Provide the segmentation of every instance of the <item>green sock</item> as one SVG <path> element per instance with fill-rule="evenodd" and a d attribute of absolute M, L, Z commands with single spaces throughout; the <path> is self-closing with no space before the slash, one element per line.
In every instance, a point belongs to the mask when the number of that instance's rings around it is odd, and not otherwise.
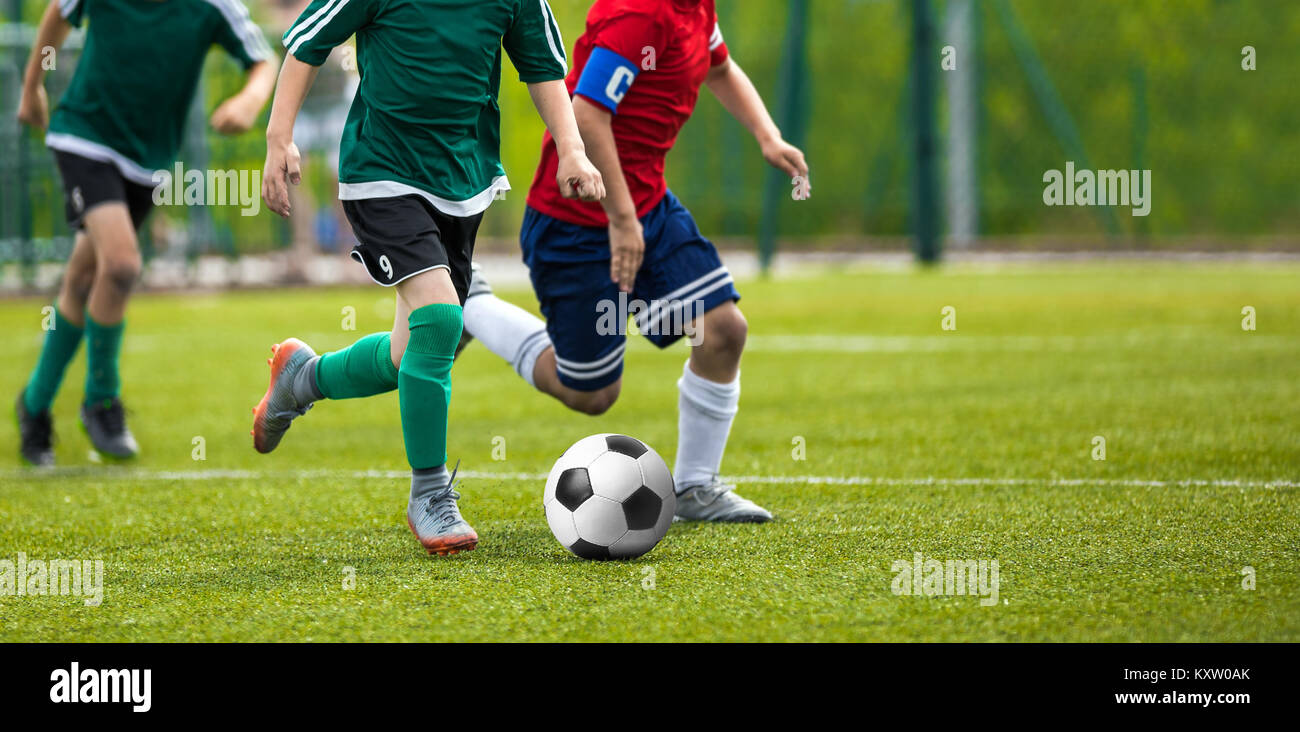
<path fill-rule="evenodd" d="M 325 398 L 340 399 L 367 397 L 391 391 L 398 387 L 398 369 L 392 364 L 390 352 L 391 334 L 386 332 L 370 334 L 360 339 L 346 349 L 321 355 L 315 365 L 316 387 Z"/>
<path fill-rule="evenodd" d="M 86 324 L 85 332 L 87 344 L 87 371 L 85 393 L 85 403 L 90 404 L 116 398 L 120 395 L 119 357 L 125 325 L 125 320 L 114 325 L 102 325 L 95 322 L 87 312 L 85 320 Z"/>
<path fill-rule="evenodd" d="M 56 307 L 54 311 L 54 327 L 47 331 L 40 357 L 24 392 L 24 405 L 28 413 L 35 414 L 49 410 L 60 385 L 69 362 L 73 359 L 81 342 L 84 330 L 68 321 Z"/>
<path fill-rule="evenodd" d="M 414 310 L 409 317 L 410 339 L 399 369 L 399 396 L 403 434 L 408 461 L 413 470 L 436 468 L 446 463 L 446 444 L 448 411 L 451 394 L 451 371 L 454 352 L 462 334 L 463 314 L 460 305 L 434 304 Z"/>

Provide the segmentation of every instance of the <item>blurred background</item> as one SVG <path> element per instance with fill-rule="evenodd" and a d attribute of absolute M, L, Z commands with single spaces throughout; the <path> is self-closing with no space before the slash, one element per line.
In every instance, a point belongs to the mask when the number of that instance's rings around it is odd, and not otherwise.
<path fill-rule="evenodd" d="M 1287 0 L 717 0 L 718 14 L 733 57 L 751 75 L 789 139 L 806 147 L 815 191 L 810 201 L 792 201 L 789 181 L 767 169 L 753 141 L 706 91 L 668 162 L 669 183 L 696 215 L 703 231 L 727 251 L 753 252 L 761 266 L 774 254 L 909 252 L 928 262 L 970 251 L 1300 251 L 1300 141 L 1295 118 L 1300 106 L 1300 3 Z M 338 134 L 356 85 L 355 57 L 345 46 L 330 59 L 307 103 L 296 137 L 307 161 L 295 221 L 285 222 L 266 211 L 255 217 L 240 216 L 238 207 L 174 207 L 158 210 L 143 237 L 151 285 L 347 280 L 362 273 L 343 264 L 352 237 L 335 199 Z M 70 245 L 57 172 L 40 136 L 14 122 L 21 74 L 45 0 L 0 0 L 0 288 L 9 293 L 52 288 Z M 503 161 L 515 189 L 488 212 L 479 241 L 482 252 L 514 256 L 526 190 L 538 159 L 541 125 L 507 58 L 502 87 Z M 183 159 L 187 168 L 260 169 L 265 152 L 261 131 L 224 139 L 206 125 L 211 110 L 243 84 L 237 64 L 216 49 L 191 112 Z M 1064 168 L 1068 160 L 1078 168 L 1152 170 L 1151 215 L 1135 218 L 1128 207 L 1048 207 L 1043 204 L 1043 171 Z M 260 0 L 247 5 L 279 54 L 278 37 L 306 4 L 301 0 Z M 588 0 L 550 0 L 570 53 L 584 21 Z M 80 32 L 68 41 L 47 81 L 54 106 L 76 67 Z"/>

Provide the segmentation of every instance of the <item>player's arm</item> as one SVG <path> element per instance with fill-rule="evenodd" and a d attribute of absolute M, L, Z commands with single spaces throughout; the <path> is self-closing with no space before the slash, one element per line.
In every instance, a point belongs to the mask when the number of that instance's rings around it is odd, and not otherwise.
<path fill-rule="evenodd" d="M 253 63 L 247 71 L 247 78 L 241 90 L 223 102 L 213 113 L 210 121 L 213 129 L 222 134 L 229 135 L 241 134 L 252 128 L 275 87 L 276 81 L 276 71 L 273 63 L 267 59 Z"/>
<path fill-rule="evenodd" d="M 44 87 L 46 48 L 59 50 L 72 29 L 72 25 L 62 12 L 58 0 L 53 0 L 44 13 L 37 30 L 35 41 L 26 66 L 17 117 L 20 122 L 42 130 L 48 126 L 49 112 L 48 96 Z M 79 6 L 74 12 L 80 13 Z"/>
<path fill-rule="evenodd" d="M 520 81 L 528 85 L 533 102 L 556 144 L 558 156 L 557 184 L 565 197 L 593 201 L 605 197 L 605 187 L 600 174 L 588 159 L 582 139 L 579 134 L 567 88 L 563 80 L 568 73 L 567 59 L 558 27 L 546 1 L 521 3 L 511 24 L 502 37 L 502 45 L 518 72 Z"/>
<path fill-rule="evenodd" d="M 601 174 L 589 159 L 575 117 L 575 113 L 563 79 L 528 84 L 529 93 L 539 114 L 555 142 L 558 156 L 557 183 L 563 196 L 567 198 L 579 198 L 586 201 L 596 201 L 605 198 L 606 190 Z"/>
<path fill-rule="evenodd" d="M 319 67 L 305 63 L 291 55 L 287 55 L 280 72 L 267 129 L 267 155 L 262 178 L 262 197 L 268 208 L 283 217 L 291 215 L 288 191 L 288 184 L 298 185 L 301 181 L 300 154 L 293 140 L 293 132 L 297 116 L 304 100 L 319 71 Z"/>
<path fill-rule="evenodd" d="M 268 208 L 283 217 L 291 215 L 288 186 L 301 183 L 300 153 L 293 141 L 294 126 L 303 102 L 318 74 L 320 66 L 325 63 L 334 48 L 344 43 L 360 29 L 373 22 L 382 4 L 376 0 L 353 0 L 341 4 L 327 0 L 312 0 L 286 32 L 282 40 L 287 52 L 279 74 L 267 128 L 267 153 L 262 182 L 262 197 Z"/>
<path fill-rule="evenodd" d="M 609 230 L 611 249 L 611 279 L 620 286 L 621 291 L 631 293 L 635 280 L 635 276 L 640 267 L 644 249 L 643 233 L 634 202 L 622 170 L 612 126 L 612 113 L 608 108 L 579 95 L 574 97 L 573 106 L 579 129 L 588 150 L 588 155 L 604 178 L 607 195 L 601 203 L 609 220 Z"/>
<path fill-rule="evenodd" d="M 759 144 L 763 155 L 767 162 L 792 177 L 801 176 L 806 182 L 809 178 L 808 169 L 803 152 L 783 139 L 751 80 L 732 58 L 728 57 L 719 64 L 713 67 L 706 78 L 706 85 L 728 112 L 749 130 Z"/>
<path fill-rule="evenodd" d="M 209 119 L 214 130 L 224 135 L 237 135 L 252 129 L 274 88 L 276 77 L 275 63 L 277 59 L 259 28 L 253 21 L 244 4 L 237 0 L 223 5 L 221 12 L 208 14 L 215 26 L 215 42 L 244 67 L 247 78 L 242 89 L 220 104 Z"/>

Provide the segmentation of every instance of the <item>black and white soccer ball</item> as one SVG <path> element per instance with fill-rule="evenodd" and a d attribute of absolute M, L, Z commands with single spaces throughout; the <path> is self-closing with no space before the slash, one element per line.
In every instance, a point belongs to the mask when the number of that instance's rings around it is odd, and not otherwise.
<path fill-rule="evenodd" d="M 634 438 L 617 434 L 599 434 L 582 439 L 570 447 L 555 464 L 549 475 L 544 491 L 543 504 L 548 524 L 559 543 L 574 554 L 585 559 L 625 559 L 638 557 L 651 550 L 663 537 L 672 523 L 676 506 L 673 477 L 664 460 L 649 446 Z"/>

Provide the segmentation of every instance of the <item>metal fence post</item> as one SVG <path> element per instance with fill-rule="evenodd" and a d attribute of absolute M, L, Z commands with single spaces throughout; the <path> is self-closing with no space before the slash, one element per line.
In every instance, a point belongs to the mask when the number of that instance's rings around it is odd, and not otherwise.
<path fill-rule="evenodd" d="M 803 146 L 806 123 L 806 103 L 810 96 L 806 57 L 807 11 L 807 0 L 789 0 L 787 31 L 778 81 L 778 102 L 780 106 L 778 121 L 784 137 L 793 144 Z M 764 193 L 759 232 L 759 263 L 764 274 L 768 271 L 775 253 L 779 219 L 779 208 L 784 197 L 789 195 L 790 183 L 782 172 L 773 170 L 769 175 Z"/>
<path fill-rule="evenodd" d="M 940 255 L 941 210 L 936 170 L 937 142 L 934 99 L 936 70 L 939 60 L 935 53 L 935 32 L 930 0 L 912 0 L 912 98 L 911 102 L 913 127 L 912 148 L 914 165 L 912 213 L 916 255 L 919 261 L 928 264 L 937 262 Z"/>

